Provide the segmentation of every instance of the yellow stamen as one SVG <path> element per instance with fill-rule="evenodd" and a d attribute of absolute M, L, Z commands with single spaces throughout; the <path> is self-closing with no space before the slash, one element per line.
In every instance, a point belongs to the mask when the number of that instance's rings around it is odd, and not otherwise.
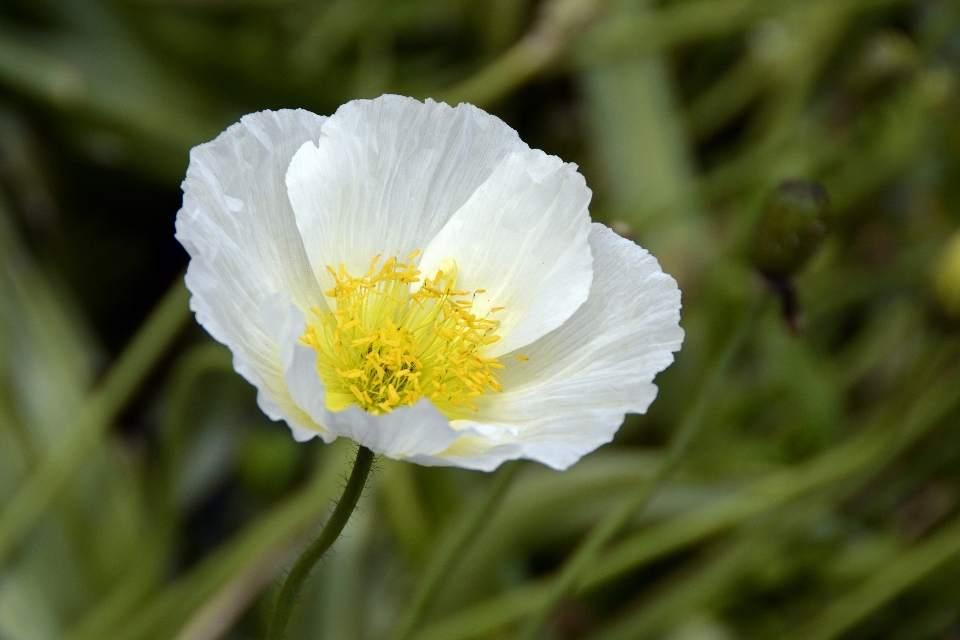
<path fill-rule="evenodd" d="M 328 314 L 315 309 L 302 341 L 316 350 L 318 371 L 334 404 L 327 404 L 331 410 L 342 410 L 348 405 L 344 398 L 354 398 L 355 403 L 372 414 L 388 413 L 398 406 L 414 404 L 427 396 L 442 412 L 451 417 L 466 415 L 464 409 L 476 411 L 476 405 L 469 401 L 489 391 L 502 391 L 496 371 L 506 368 L 497 359 L 482 357 L 485 351 L 498 340 L 499 321 L 473 315 L 471 297 L 484 291 L 469 292 L 455 289 L 459 269 L 453 259 L 445 258 L 433 278 L 423 278 L 412 261 L 421 253 L 415 250 L 401 263 L 394 256 L 382 261 L 380 254 L 371 261 L 369 270 L 361 277 L 350 276 L 344 264 L 326 269 L 334 276 L 336 286 L 325 293 L 336 302 Z M 411 285 L 423 282 L 416 292 L 411 292 Z"/>

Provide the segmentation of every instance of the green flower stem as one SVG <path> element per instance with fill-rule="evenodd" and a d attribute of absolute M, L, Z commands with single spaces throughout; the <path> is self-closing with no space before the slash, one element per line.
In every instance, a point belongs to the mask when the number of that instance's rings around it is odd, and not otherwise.
<path fill-rule="evenodd" d="M 427 569 L 413 597 L 410 605 L 394 636 L 395 640 L 408 640 L 416 627 L 423 618 L 444 580 L 466 549 L 472 542 L 498 506 L 509 488 L 521 465 L 517 461 L 508 463 L 502 467 L 482 503 L 470 512 L 445 545 L 440 549 Z"/>
<path fill-rule="evenodd" d="M 960 554 L 960 517 L 955 517 L 950 523 L 942 527 L 939 533 L 905 552 L 862 581 L 858 587 L 836 600 L 797 633 L 789 636 L 789 640 L 831 640 L 841 635 L 915 583 Z"/>
<path fill-rule="evenodd" d="M 190 314 L 187 303 L 189 295 L 182 278 L 178 278 L 142 326 L 98 387 L 89 397 L 80 411 L 76 424 L 40 461 L 0 513 L 0 567 L 4 564 L 12 552 L 38 521 L 44 512 L 68 485 L 75 472 L 82 466 L 89 452 L 96 446 L 116 416 L 122 409 L 189 319 Z"/>
<path fill-rule="evenodd" d="M 755 327 L 766 298 L 760 297 L 754 301 L 744 314 L 735 332 L 714 364 L 706 382 L 692 409 L 686 414 L 669 445 L 665 458 L 652 476 L 644 482 L 590 532 L 560 571 L 559 577 L 552 583 L 547 596 L 534 611 L 519 635 L 522 640 L 531 640 L 536 637 L 546 617 L 563 599 L 573 592 L 587 569 L 593 564 L 604 547 L 621 532 L 644 506 L 663 481 L 675 468 L 700 430 L 722 386 L 731 362 Z"/>
<path fill-rule="evenodd" d="M 297 560 L 283 584 L 273 611 L 266 636 L 267 640 L 281 640 L 297 597 L 303 584 L 316 563 L 331 546 L 341 534 L 359 500 L 366 482 L 375 455 L 368 448 L 360 446 L 353 469 L 343 493 L 327 523 L 316 540 L 310 544 Z"/>

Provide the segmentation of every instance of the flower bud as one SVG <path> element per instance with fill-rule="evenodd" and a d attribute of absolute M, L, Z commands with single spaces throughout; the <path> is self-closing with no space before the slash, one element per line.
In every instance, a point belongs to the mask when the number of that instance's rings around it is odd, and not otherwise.
<path fill-rule="evenodd" d="M 941 257 L 938 265 L 934 273 L 934 293 L 937 301 L 946 313 L 955 318 L 960 318 L 960 232 L 956 232 L 949 241 Z"/>
<path fill-rule="evenodd" d="M 823 187 L 817 183 L 800 180 L 790 180 L 782 182 L 766 202 L 752 249 L 751 260 L 759 271 L 770 278 L 788 278 L 799 272 L 818 249 L 827 232 L 826 218 L 828 207 L 828 197 Z"/>

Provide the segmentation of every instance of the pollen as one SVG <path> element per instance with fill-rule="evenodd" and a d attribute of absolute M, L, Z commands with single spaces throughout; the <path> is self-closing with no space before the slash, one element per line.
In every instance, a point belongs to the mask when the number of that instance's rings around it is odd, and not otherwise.
<path fill-rule="evenodd" d="M 449 258 L 443 260 L 433 278 L 422 278 L 413 261 L 421 252 L 415 250 L 402 263 L 395 258 L 374 257 L 368 271 L 360 277 L 349 274 L 344 265 L 328 268 L 337 285 L 325 293 L 334 303 L 330 312 L 313 309 L 302 341 L 316 350 L 318 372 L 327 391 L 327 408 L 337 411 L 354 404 L 375 415 L 388 413 L 398 406 L 412 405 L 425 396 L 449 418 L 477 410 L 472 400 L 488 392 L 502 392 L 498 372 L 505 367 L 497 359 L 484 357 L 484 353 L 499 340 L 500 321 L 472 314 L 472 297 L 484 290 L 462 291 L 456 288 L 458 273 L 456 262 Z"/>

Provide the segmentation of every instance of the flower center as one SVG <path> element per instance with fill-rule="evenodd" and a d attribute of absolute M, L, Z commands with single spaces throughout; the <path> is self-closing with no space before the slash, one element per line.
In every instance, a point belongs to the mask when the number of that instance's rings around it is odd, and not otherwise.
<path fill-rule="evenodd" d="M 318 371 L 327 391 L 327 407 L 337 412 L 354 403 L 374 415 L 391 412 L 396 406 L 411 405 L 426 396 L 439 410 L 449 416 L 460 413 L 466 408 L 477 411 L 471 400 L 489 390 L 502 391 L 496 371 L 505 368 L 496 358 L 483 358 L 484 351 L 501 338 L 495 334 L 500 322 L 487 317 L 478 318 L 471 313 L 472 292 L 456 290 L 457 266 L 453 259 L 445 259 L 433 280 L 426 278 L 415 292 L 411 285 L 421 282 L 420 273 L 412 261 L 420 252 L 416 251 L 401 263 L 391 256 L 378 267 L 381 256 L 375 256 L 367 273 L 360 277 L 350 275 L 342 264 L 338 270 L 328 266 L 337 285 L 325 294 L 335 300 L 335 309 L 328 314 L 315 309 L 302 340 L 316 350 Z"/>

